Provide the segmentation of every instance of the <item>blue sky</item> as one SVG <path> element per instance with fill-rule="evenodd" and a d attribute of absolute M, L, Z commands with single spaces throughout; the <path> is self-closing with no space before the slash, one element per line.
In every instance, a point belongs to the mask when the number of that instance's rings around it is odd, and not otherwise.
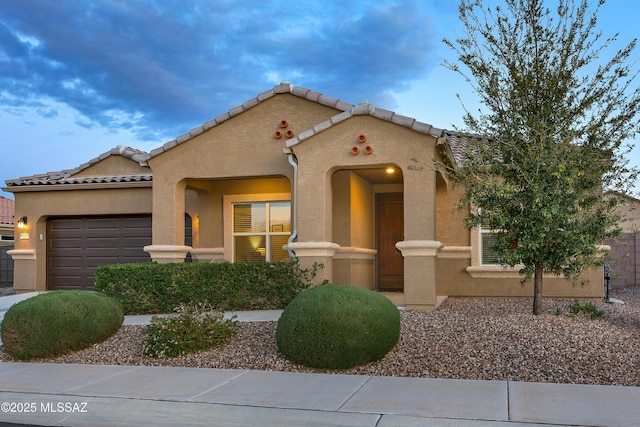
<path fill-rule="evenodd" d="M 456 0 L 358 1 L 312 0 L 278 1 L 248 0 L 145 0 L 61 1 L 24 0 L 0 2 L 0 188 L 7 179 L 75 167 L 120 144 L 151 150 L 285 80 L 354 104 L 364 100 L 441 128 L 461 126 L 463 111 L 456 94 L 470 107 L 476 106 L 475 97 L 463 79 L 440 65 L 445 59 L 455 60 L 455 55 L 442 44 L 443 37 L 452 38 L 461 33 Z M 640 3 L 633 0 L 609 0 L 599 14 L 599 27 L 606 37 L 620 32 L 619 40 L 626 44 L 639 35 L 636 19 L 640 14 Z M 632 162 L 640 166 L 640 149 L 633 151 Z M 640 60 L 640 49 L 634 58 Z"/>

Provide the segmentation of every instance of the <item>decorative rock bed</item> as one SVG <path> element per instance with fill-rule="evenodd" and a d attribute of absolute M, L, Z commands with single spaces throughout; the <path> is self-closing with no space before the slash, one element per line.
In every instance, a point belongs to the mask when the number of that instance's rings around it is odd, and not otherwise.
<path fill-rule="evenodd" d="M 436 312 L 401 312 L 401 334 L 399 344 L 381 360 L 339 373 L 392 376 L 452 378 L 482 380 L 500 380 L 640 386 L 640 286 L 613 291 L 613 297 L 625 301 L 625 305 L 597 303 L 598 308 L 606 312 L 602 318 L 593 321 L 585 316 L 569 316 L 567 308 L 571 300 L 544 300 L 544 315 L 531 316 L 531 299 L 450 299 Z M 278 351 L 275 340 L 276 322 L 241 323 L 237 334 L 227 346 L 173 359 L 156 359 L 142 355 L 142 326 L 125 326 L 113 337 L 88 349 L 70 355 L 45 360 L 46 362 L 174 366 L 304 372 L 316 372 L 287 361 Z M 0 361 L 12 360 L 6 353 L 0 352 Z"/>

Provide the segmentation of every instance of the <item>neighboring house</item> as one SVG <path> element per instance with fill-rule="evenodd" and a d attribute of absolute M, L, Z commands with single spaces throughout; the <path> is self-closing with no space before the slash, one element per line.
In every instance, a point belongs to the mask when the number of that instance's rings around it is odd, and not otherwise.
<path fill-rule="evenodd" d="M 0 195 L 0 247 L 5 246 L 13 246 L 14 242 L 14 200 L 8 198 Z"/>
<path fill-rule="evenodd" d="M 640 227 L 640 200 L 632 197 L 613 192 L 609 192 L 604 196 L 611 197 L 617 197 L 621 198 L 621 202 L 618 206 L 618 213 L 622 219 L 619 225 L 622 230 L 622 234 L 618 237 L 614 239 L 608 239 L 603 242 L 611 248 L 609 259 L 611 279 L 611 287 L 621 287 L 632 286 L 640 283 L 640 236 L 638 236 L 638 231 Z"/>
<path fill-rule="evenodd" d="M 8 251 L 13 248 L 14 240 L 14 200 L 0 195 L 0 295 L 6 294 L 5 291 L 13 286 L 13 269 L 14 267 L 12 258 L 8 255 Z"/>
<path fill-rule="evenodd" d="M 316 279 L 385 291 L 402 291 L 407 309 L 434 309 L 440 296 L 532 296 L 532 284 L 521 285 L 517 270 L 494 265 L 481 248 L 483 239 L 479 230 L 468 230 L 463 223 L 465 212 L 454 209 L 462 190 L 452 187 L 444 174 L 432 165 L 434 160 L 444 161 L 448 154 L 459 159 L 465 144 L 456 135 L 366 103 L 355 106 L 285 82 L 148 153 L 121 145 L 74 169 L 6 181 L 6 190 L 15 194 L 17 217 L 28 216 L 28 233 L 18 240 L 12 253 L 15 263 L 15 287 L 17 291 L 72 288 L 91 289 L 94 269 L 101 264 L 137 261 L 182 262 L 187 254 L 200 263 L 223 258 L 232 262 L 273 261 L 288 259 L 291 250 L 304 268 L 320 262 L 324 267 Z M 599 298 L 603 296 L 602 269 L 588 271 L 589 285 L 579 287 L 556 277 L 545 280 L 545 296 Z"/>

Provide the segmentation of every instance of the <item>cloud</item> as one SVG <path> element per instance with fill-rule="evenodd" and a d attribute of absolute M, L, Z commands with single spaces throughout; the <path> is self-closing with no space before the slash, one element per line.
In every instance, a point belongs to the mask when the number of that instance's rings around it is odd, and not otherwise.
<path fill-rule="evenodd" d="M 219 114 L 283 80 L 355 103 L 366 99 L 388 109 L 395 107 L 392 93 L 406 90 L 411 82 L 423 76 L 439 62 L 431 54 L 439 40 L 429 31 L 429 12 L 421 1 L 390 2 L 386 1 L 351 2 L 301 1 L 198 1 L 194 0 L 51 2 L 22 0 L 18 3 L 0 2 L 0 88 L 0 103 L 5 106 L 24 106 L 46 97 L 74 108 L 88 119 L 82 123 L 95 123 L 101 126 L 136 130 L 142 140 L 168 134 L 176 135 Z"/>

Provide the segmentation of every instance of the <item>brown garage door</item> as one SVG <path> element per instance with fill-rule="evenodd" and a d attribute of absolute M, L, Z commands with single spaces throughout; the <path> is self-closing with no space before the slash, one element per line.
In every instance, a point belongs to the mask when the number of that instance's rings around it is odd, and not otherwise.
<path fill-rule="evenodd" d="M 47 289 L 78 289 L 89 290 L 93 288 L 95 268 L 107 264 L 142 262 L 149 262 L 151 257 L 141 249 L 152 242 L 152 222 L 150 214 L 145 216 L 98 216 L 51 218 L 47 220 Z"/>

